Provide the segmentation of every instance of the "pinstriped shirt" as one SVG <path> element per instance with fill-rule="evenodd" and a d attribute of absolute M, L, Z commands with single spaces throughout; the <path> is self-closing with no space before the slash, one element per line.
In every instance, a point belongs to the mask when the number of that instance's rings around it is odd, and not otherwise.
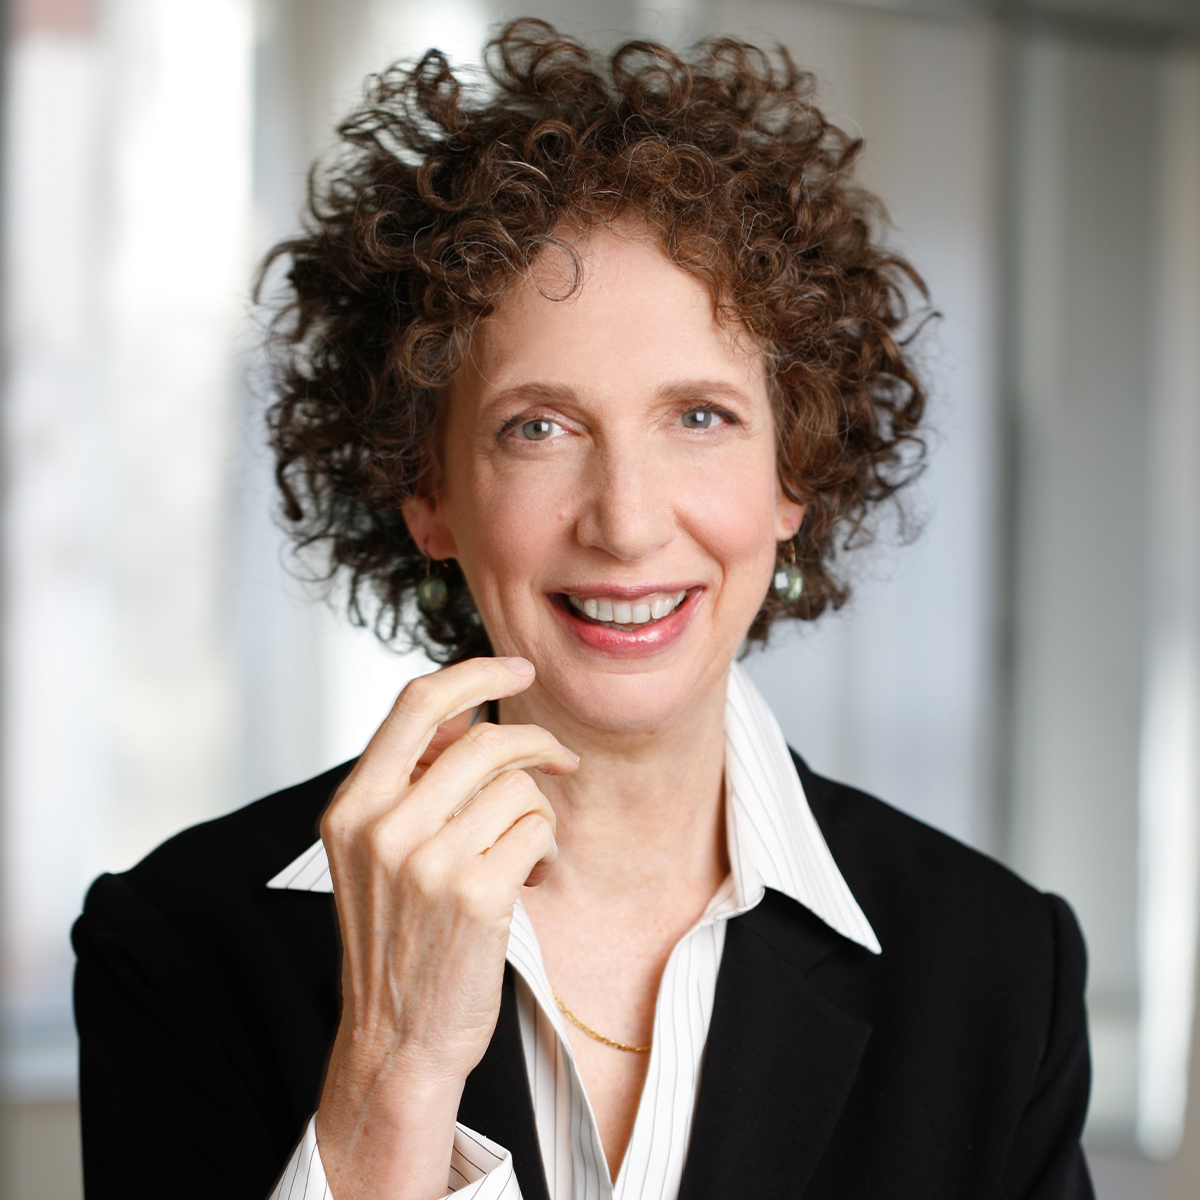
<path fill-rule="evenodd" d="M 755 908 L 769 887 L 795 899 L 837 932 L 877 954 L 881 950 L 875 934 L 836 865 L 810 810 L 777 720 L 743 671 L 735 663 L 730 670 L 726 704 L 725 813 L 731 871 L 697 923 L 673 948 L 659 986 L 647 1076 L 627 1150 L 615 1182 L 611 1177 L 596 1123 L 545 969 L 534 929 L 520 901 L 515 905 L 507 957 L 515 972 L 518 1016 L 540 1149 L 550 1200 L 675 1200 L 681 1181 L 728 919 Z M 522 1200 L 509 1152 L 460 1124 L 456 1131 L 447 1190 L 459 1200 Z M 323 1200 L 329 1196 L 312 1119 L 270 1200 Z M 332 885 L 323 846 L 319 841 L 266 885 L 291 890 L 332 891 Z"/>

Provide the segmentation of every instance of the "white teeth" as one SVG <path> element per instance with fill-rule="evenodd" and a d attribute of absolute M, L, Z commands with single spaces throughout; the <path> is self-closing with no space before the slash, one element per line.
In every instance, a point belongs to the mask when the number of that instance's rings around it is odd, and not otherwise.
<path fill-rule="evenodd" d="M 687 590 L 671 595 L 659 595 L 649 601 L 631 602 L 605 599 L 568 597 L 570 604 L 593 620 L 621 626 L 640 625 L 661 619 L 670 614 L 687 597 Z"/>

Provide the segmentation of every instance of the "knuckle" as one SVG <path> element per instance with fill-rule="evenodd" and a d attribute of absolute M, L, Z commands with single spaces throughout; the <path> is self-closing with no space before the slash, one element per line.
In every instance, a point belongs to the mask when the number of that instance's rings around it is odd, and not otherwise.
<path fill-rule="evenodd" d="M 396 813 L 382 813 L 367 823 L 360 835 L 367 851 L 374 861 L 386 863 L 398 863 L 404 859 L 411 840 L 411 832 L 408 823 L 398 818 Z"/>
<path fill-rule="evenodd" d="M 516 732 L 520 734 L 523 740 L 527 741 L 530 745 L 536 744 L 540 746 L 555 746 L 557 742 L 553 735 L 539 725 L 533 724 L 526 724 L 510 727 Z"/>
<path fill-rule="evenodd" d="M 501 774 L 495 782 L 495 786 L 505 795 L 517 800 L 530 800 L 533 793 L 541 794 L 527 773 L 521 770 L 509 770 Z"/>
<path fill-rule="evenodd" d="M 444 889 L 447 874 L 443 857 L 433 843 L 426 843 L 413 851 L 407 858 L 405 865 L 405 873 L 411 886 L 423 897 L 434 897 Z"/>
<path fill-rule="evenodd" d="M 555 735 L 540 725 L 536 725 L 532 727 L 535 730 L 540 741 L 549 747 L 558 748 L 560 743 Z"/>
<path fill-rule="evenodd" d="M 485 757 L 492 756 L 499 753 L 505 745 L 506 739 L 500 727 L 492 723 L 484 721 L 472 726 L 466 735 L 476 752 L 481 756 Z"/>
<path fill-rule="evenodd" d="M 355 825 L 343 808 L 335 803 L 321 817 L 318 828 L 319 837 L 327 845 L 344 846 L 350 840 L 355 829 Z"/>
<path fill-rule="evenodd" d="M 319 826 L 320 836 L 331 856 L 345 864 L 353 862 L 358 870 L 372 872 L 381 868 L 386 870 L 403 856 L 404 839 L 386 814 L 378 814 L 361 819 L 356 819 L 347 814 L 333 813 L 323 817 Z"/>
<path fill-rule="evenodd" d="M 406 716 L 424 716 L 429 712 L 433 705 L 436 688 L 432 681 L 432 676 L 422 676 L 409 681 L 401 691 L 395 703 L 395 709 L 398 714 Z"/>
<path fill-rule="evenodd" d="M 523 838 L 533 853 L 543 854 L 555 845 L 555 836 L 553 828 L 549 820 L 541 813 L 529 813 L 520 824 L 520 831 Z"/>
<path fill-rule="evenodd" d="M 471 873 L 460 876 L 456 882 L 456 894 L 460 908 L 475 920 L 485 921 L 491 919 L 496 908 L 496 890 L 487 878 Z"/>

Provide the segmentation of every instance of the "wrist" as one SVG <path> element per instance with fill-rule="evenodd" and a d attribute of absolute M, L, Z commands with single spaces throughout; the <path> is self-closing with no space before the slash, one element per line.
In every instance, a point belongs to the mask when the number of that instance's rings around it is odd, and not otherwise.
<path fill-rule="evenodd" d="M 450 1105 L 455 1112 L 466 1079 L 475 1064 L 466 1064 L 444 1044 L 429 1046 L 398 1035 L 393 1028 L 354 1028 L 345 1019 L 335 1039 L 326 1076 L 326 1090 L 336 1077 L 339 1089 L 361 1094 L 370 1094 L 381 1104 L 405 1109 L 423 1104 L 440 1110 Z"/>
<path fill-rule="evenodd" d="M 339 1200 L 434 1200 L 446 1194 L 457 1113 L 465 1080 L 407 1062 L 401 1053 L 381 1054 L 375 1048 L 349 1041 L 345 1047 L 335 1043 L 316 1118 L 317 1142 L 332 1194 Z"/>

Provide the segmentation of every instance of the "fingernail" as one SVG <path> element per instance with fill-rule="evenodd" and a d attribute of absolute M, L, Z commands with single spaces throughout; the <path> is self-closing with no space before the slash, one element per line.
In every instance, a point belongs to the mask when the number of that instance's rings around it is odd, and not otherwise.
<path fill-rule="evenodd" d="M 566 752 L 574 762 L 578 764 L 581 760 L 578 754 L 568 748 L 563 747 Z"/>
<path fill-rule="evenodd" d="M 533 664 L 523 657 L 505 657 L 502 661 L 515 673 L 522 676 L 531 674 L 534 670 Z"/>

